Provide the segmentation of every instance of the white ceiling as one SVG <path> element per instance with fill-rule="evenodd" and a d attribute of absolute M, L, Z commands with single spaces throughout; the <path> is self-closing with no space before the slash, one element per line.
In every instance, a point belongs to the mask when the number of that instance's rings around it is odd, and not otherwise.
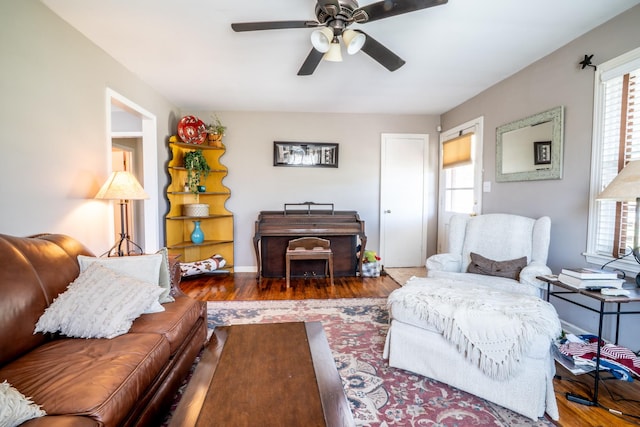
<path fill-rule="evenodd" d="M 407 63 L 395 72 L 389 72 L 363 52 L 350 57 L 343 51 L 344 62 L 338 63 L 322 61 L 312 76 L 297 76 L 298 70 L 311 49 L 309 37 L 313 29 L 289 29 L 236 33 L 229 27 L 234 22 L 288 20 L 315 20 L 313 0 L 243 1 L 239 0 L 40 0 L 48 7 L 181 109 L 190 110 L 334 112 L 420 114 L 440 114 L 445 112 L 640 2 L 635 0 L 449 0 L 448 4 L 351 27 L 361 29 L 404 59 Z M 361 6 L 374 2 L 361 0 Z"/>

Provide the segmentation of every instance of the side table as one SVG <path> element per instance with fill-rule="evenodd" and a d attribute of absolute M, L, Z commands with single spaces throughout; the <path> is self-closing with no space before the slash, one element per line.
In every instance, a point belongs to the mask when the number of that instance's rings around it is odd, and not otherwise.
<path fill-rule="evenodd" d="M 622 304 L 640 302 L 640 291 L 638 288 L 630 289 L 630 296 L 607 296 L 598 291 L 591 291 L 574 287 L 547 276 L 539 276 L 538 279 L 547 283 L 546 299 L 548 302 L 551 296 L 578 306 L 599 314 L 598 330 L 597 337 L 599 343 L 601 339 L 604 316 L 611 315 L 616 315 L 616 320 L 615 339 L 614 344 L 618 344 L 620 321 L 621 315 L 634 314 L 640 314 L 640 311 L 621 311 Z M 600 364 L 600 346 L 598 344 L 596 354 L 596 362 L 593 395 L 591 399 L 581 397 L 577 395 L 567 394 L 567 399 L 586 405 L 593 406 L 598 405 L 598 396 Z M 594 308 L 587 305 L 566 297 L 567 294 L 578 294 L 599 302 L 599 309 Z M 615 310 L 606 310 L 610 303 L 615 306 Z"/>

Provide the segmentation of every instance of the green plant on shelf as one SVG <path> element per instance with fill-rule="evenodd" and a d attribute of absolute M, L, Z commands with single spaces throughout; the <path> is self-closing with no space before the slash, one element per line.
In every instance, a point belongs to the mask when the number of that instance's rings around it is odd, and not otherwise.
<path fill-rule="evenodd" d="M 206 132 L 210 134 L 212 134 L 224 136 L 227 127 L 222 124 L 217 114 L 212 115 L 213 122 L 207 126 L 207 128 Z"/>
<path fill-rule="evenodd" d="M 187 180 L 186 184 L 190 192 L 197 195 L 199 194 L 198 187 L 203 180 L 207 177 L 211 170 L 204 155 L 202 149 L 190 151 L 185 153 L 184 158 L 184 166 L 187 172 Z"/>

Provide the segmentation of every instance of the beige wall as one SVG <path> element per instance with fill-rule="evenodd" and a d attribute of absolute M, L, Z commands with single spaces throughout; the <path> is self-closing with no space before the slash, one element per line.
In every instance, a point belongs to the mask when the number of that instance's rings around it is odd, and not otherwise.
<path fill-rule="evenodd" d="M 586 265 L 582 254 L 586 249 L 593 110 L 594 70 L 590 68 L 582 70 L 579 64 L 585 54 L 594 54 L 593 60 L 596 65 L 640 46 L 640 6 L 637 6 L 579 38 L 443 115 L 442 120 L 443 128 L 448 129 L 480 115 L 484 115 L 484 180 L 492 182 L 492 192 L 483 194 L 483 213 L 498 212 L 514 213 L 535 217 L 548 214 L 552 221 L 552 229 L 549 264 L 556 273 L 561 267 Z M 562 180 L 495 183 L 496 128 L 501 125 L 560 105 L 565 105 L 564 158 L 564 172 Z M 563 318 L 592 331 L 597 330 L 593 316 L 581 309 L 557 303 Z M 625 338 L 629 340 L 631 329 L 638 329 L 627 326 Z M 635 347 L 637 351 L 639 332 L 635 332 Z"/>
<path fill-rule="evenodd" d="M 110 88 L 157 117 L 158 149 L 158 178 L 160 241 L 164 243 L 164 216 L 168 209 L 164 194 L 168 179 L 166 172 L 168 136 L 176 133 L 177 122 L 181 116 L 172 105 L 36 0 L 12 1 L 0 0 L 0 56 L 2 60 L 0 79 L 2 98 L 0 102 L 0 125 L 2 129 L 0 167 L 3 207 L 0 211 L 0 233 L 26 235 L 43 232 L 57 232 L 73 235 L 98 254 L 110 247 L 109 208 L 108 203 L 91 199 L 107 176 L 110 148 L 107 135 L 105 90 Z M 236 265 L 249 269 L 256 266 L 251 241 L 255 220 L 260 210 L 282 208 L 283 203 L 311 200 L 335 203 L 337 209 L 357 210 L 365 221 L 371 249 L 378 249 L 378 221 L 380 141 L 380 133 L 431 133 L 433 163 L 437 161 L 435 128 L 439 120 L 436 116 L 415 116 L 279 113 L 245 113 L 221 112 L 220 116 L 229 128 L 226 142 L 229 149 L 223 160 L 230 171 L 225 183 L 233 193 L 227 207 L 236 214 Z M 336 169 L 311 169 L 273 168 L 272 163 L 272 144 L 276 140 L 340 142 L 340 167 Z M 435 207 L 430 213 L 429 235 L 435 235 Z M 428 193 L 435 206 L 435 186 Z M 209 120 L 210 113 L 200 113 L 202 119 Z M 429 243 L 431 254 L 435 249 L 435 242 Z"/>
<path fill-rule="evenodd" d="M 435 130 L 439 118 L 435 116 L 407 115 L 313 114 L 307 113 L 225 112 L 218 112 L 219 117 L 228 128 L 224 141 L 228 151 L 221 159 L 230 171 L 224 183 L 231 191 L 232 195 L 226 207 L 235 214 L 235 263 L 242 271 L 256 266 L 252 242 L 254 224 L 261 210 L 283 210 L 283 203 L 297 203 L 307 201 L 334 203 L 336 210 L 357 210 L 366 224 L 367 248 L 379 251 L 379 197 L 380 175 L 380 142 L 382 133 L 430 133 L 430 156 L 431 168 L 437 167 L 437 150 L 438 136 Z M 273 141 L 324 142 L 339 143 L 339 168 L 293 168 L 273 166 Z M 435 236 L 435 182 L 428 192 L 430 209 L 428 236 Z M 184 111 L 183 115 L 194 114 L 207 122 L 211 121 L 211 112 Z M 435 253 L 435 240 L 429 240 L 429 253 Z"/>
<path fill-rule="evenodd" d="M 59 18 L 37 0 L 0 0 L 0 128 L 2 132 L 0 138 L 0 186 L 3 202 L 0 211 L 0 233 L 26 235 L 43 232 L 59 232 L 76 237 L 96 253 L 101 253 L 110 246 L 108 202 L 91 200 L 107 176 L 110 151 L 106 126 L 106 91 L 109 87 L 157 117 L 158 148 L 164 154 L 165 139 L 176 122 L 173 106 L 135 76 Z M 161 198 L 166 184 L 166 177 L 161 173 L 158 185 Z M 158 170 L 163 171 L 166 157 L 158 159 Z M 159 223 L 163 224 L 163 212 L 158 212 Z"/>

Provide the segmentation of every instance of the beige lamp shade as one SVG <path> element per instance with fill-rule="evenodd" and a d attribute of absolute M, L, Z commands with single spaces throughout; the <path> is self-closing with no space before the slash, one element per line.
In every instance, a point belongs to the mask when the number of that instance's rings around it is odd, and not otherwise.
<path fill-rule="evenodd" d="M 323 58 L 324 60 L 334 62 L 341 62 L 342 60 L 341 48 L 338 39 L 335 37 L 330 46 L 329 50 L 325 54 Z"/>
<path fill-rule="evenodd" d="M 624 202 L 636 202 L 633 244 L 633 253 L 636 261 L 640 263 L 639 243 L 640 238 L 640 161 L 630 161 L 597 197 L 598 200 L 610 200 Z M 640 272 L 636 277 L 636 283 L 640 286 Z"/>
<path fill-rule="evenodd" d="M 471 150 L 472 146 L 472 140 L 473 132 L 471 132 L 452 139 L 447 141 L 443 142 L 442 154 L 443 158 L 443 169 L 466 165 L 472 163 L 472 154 Z"/>
<path fill-rule="evenodd" d="M 610 200 L 635 202 L 638 197 L 640 197 L 640 160 L 639 160 L 629 162 L 602 192 L 597 197 L 598 200 Z"/>
<path fill-rule="evenodd" d="M 332 41 L 334 37 L 333 31 L 329 28 L 325 27 L 323 28 L 312 32 L 310 37 L 313 47 L 320 52 L 325 53 L 330 49 Z"/>
<path fill-rule="evenodd" d="M 135 200 L 148 199 L 149 197 L 137 180 L 134 175 L 127 171 L 117 171 L 112 173 L 95 196 L 96 199 L 117 200 Z"/>
<path fill-rule="evenodd" d="M 364 44 L 366 40 L 366 35 L 358 31 L 348 29 L 343 32 L 342 37 L 345 44 L 347 48 L 347 53 L 352 55 L 360 51 Z"/>

